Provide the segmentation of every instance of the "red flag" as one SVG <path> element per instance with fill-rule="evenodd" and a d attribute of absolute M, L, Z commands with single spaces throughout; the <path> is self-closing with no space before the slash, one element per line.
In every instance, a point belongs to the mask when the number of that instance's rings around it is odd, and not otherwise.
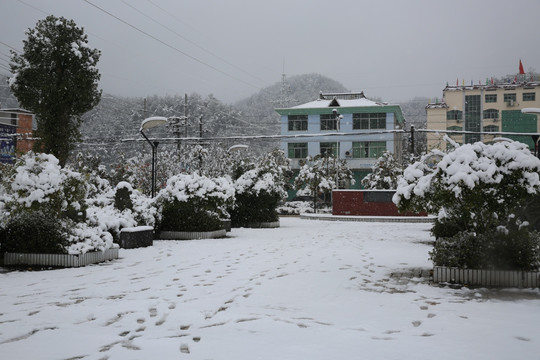
<path fill-rule="evenodd" d="M 520 59 L 519 66 L 519 74 L 525 74 L 525 73 L 522 62 L 521 61 Z"/>

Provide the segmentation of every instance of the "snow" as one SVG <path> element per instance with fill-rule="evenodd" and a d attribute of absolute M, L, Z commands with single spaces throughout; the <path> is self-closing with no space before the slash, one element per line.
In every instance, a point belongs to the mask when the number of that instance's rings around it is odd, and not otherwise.
<path fill-rule="evenodd" d="M 339 102 L 340 107 L 366 107 L 375 106 L 379 107 L 384 105 L 368 99 L 366 98 L 361 98 L 359 99 L 341 99 L 335 100 Z M 326 108 L 330 107 L 330 106 L 333 101 L 332 99 L 318 99 L 307 103 L 302 104 L 292 107 L 294 109 L 301 109 L 322 108 Z"/>
<path fill-rule="evenodd" d="M 151 226 L 139 226 L 135 227 L 130 227 L 122 228 L 122 230 L 121 231 L 125 233 L 130 232 L 147 231 L 152 230 L 153 232 L 154 228 Z"/>
<path fill-rule="evenodd" d="M 423 156 L 421 160 L 404 169 L 403 178 L 398 181 L 398 188 L 393 202 L 398 203 L 400 196 L 408 200 L 413 193 L 421 197 L 429 193 L 435 179 L 440 175 L 442 186 L 454 192 L 456 199 L 460 196 L 464 188 L 473 189 L 480 184 L 500 184 L 505 177 L 512 176 L 512 172 L 519 172 L 522 179 L 520 183 L 530 194 L 535 194 L 540 186 L 540 178 L 538 174 L 540 167 L 540 160 L 529 151 L 527 145 L 510 140 L 487 144 L 481 142 L 459 145 L 454 142 L 450 142 L 457 146 L 455 150 L 446 154 L 434 152 Z M 425 164 L 431 156 L 442 156 L 441 160 L 437 164 L 434 170 Z M 447 136 L 445 140 L 452 141 Z"/>
<path fill-rule="evenodd" d="M 419 278 L 390 276 L 415 269 L 429 269 L 430 224 L 333 222 L 284 217 L 279 229 L 233 229 L 226 239 L 187 241 L 155 241 L 152 247 L 120 251 L 120 259 L 83 268 L 56 270 L 0 273 L 2 288 L 0 295 L 0 354 L 9 359 L 55 359 L 281 359 L 480 359 L 537 358 L 540 347 L 539 322 L 540 291 L 536 290 L 472 290 L 433 286 Z"/>

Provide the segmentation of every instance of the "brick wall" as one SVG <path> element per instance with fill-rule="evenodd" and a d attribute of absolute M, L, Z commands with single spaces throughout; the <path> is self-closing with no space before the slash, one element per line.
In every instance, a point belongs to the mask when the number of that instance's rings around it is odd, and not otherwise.
<path fill-rule="evenodd" d="M 399 213 L 397 207 L 391 200 L 395 191 L 391 190 L 386 191 L 378 190 L 336 190 L 332 192 L 333 202 L 333 215 L 375 216 L 426 216 L 426 213 L 415 214 L 413 213 Z"/>
<path fill-rule="evenodd" d="M 18 114 L 18 121 L 17 134 L 23 135 L 17 139 L 17 143 L 16 150 L 19 152 L 25 153 L 31 150 L 35 141 L 30 139 L 33 135 L 32 128 L 33 123 L 32 115 L 22 114 Z"/>

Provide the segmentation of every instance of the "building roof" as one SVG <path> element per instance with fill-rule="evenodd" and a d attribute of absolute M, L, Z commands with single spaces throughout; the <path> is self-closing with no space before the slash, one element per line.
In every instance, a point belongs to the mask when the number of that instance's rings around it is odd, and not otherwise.
<path fill-rule="evenodd" d="M 311 109 L 322 108 L 345 107 L 366 107 L 381 106 L 388 105 L 385 103 L 381 103 L 370 100 L 366 98 L 363 92 L 341 93 L 323 93 L 321 92 L 318 99 L 313 101 L 292 107 L 291 109 Z"/>
<path fill-rule="evenodd" d="M 390 105 L 387 103 L 373 101 L 366 98 L 363 92 L 339 93 L 323 93 L 321 92 L 318 99 L 313 101 L 288 108 L 279 108 L 274 110 L 281 115 L 330 114 L 335 109 L 344 113 L 349 112 L 390 112 L 394 113 L 398 122 L 404 124 L 403 114 L 399 105 Z"/>
<path fill-rule="evenodd" d="M 23 114 L 33 115 L 33 113 L 27 110 L 20 108 L 0 108 L 0 112 L 18 113 Z"/>
<path fill-rule="evenodd" d="M 530 89 L 535 88 L 540 86 L 540 83 L 536 82 L 513 82 L 509 83 L 486 84 L 488 85 L 479 84 L 463 85 L 453 86 L 447 85 L 442 91 L 453 91 L 474 90 L 480 89 L 485 90 L 510 89 L 521 88 Z"/>
<path fill-rule="evenodd" d="M 424 108 L 428 109 L 443 108 L 449 108 L 449 106 L 444 102 L 440 102 L 435 103 L 430 103 Z"/>

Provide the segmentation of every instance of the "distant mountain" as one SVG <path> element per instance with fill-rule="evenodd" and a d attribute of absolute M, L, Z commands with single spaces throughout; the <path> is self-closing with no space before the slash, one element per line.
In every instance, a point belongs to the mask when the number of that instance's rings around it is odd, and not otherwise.
<path fill-rule="evenodd" d="M 130 138 L 141 139 L 139 128 L 144 117 L 157 116 L 170 117 L 188 115 L 188 126 L 166 127 L 152 130 L 152 135 L 158 137 L 199 136 L 202 121 L 203 137 L 216 137 L 246 135 L 277 135 L 280 131 L 280 118 L 274 109 L 293 106 L 317 99 L 320 92 L 345 92 L 349 91 L 343 84 L 319 74 L 306 74 L 292 76 L 263 89 L 249 97 L 233 104 L 226 104 L 211 95 L 204 97 L 195 93 L 188 95 L 188 102 L 186 108 L 184 95 L 151 96 L 146 99 L 146 109 L 144 98 L 129 98 L 104 94 L 101 101 L 94 109 L 83 115 L 83 122 L 81 126 L 82 141 L 77 150 L 99 154 L 103 159 L 103 163 L 108 164 L 115 162 L 120 154 L 128 156 L 144 149 L 144 142 L 129 142 L 121 141 Z M 405 118 L 409 118 L 418 128 L 425 124 L 424 100 L 416 99 L 402 104 Z M 247 140 L 242 142 L 249 144 L 252 152 L 259 153 L 268 151 L 279 144 L 279 140 Z M 17 101 L 7 87 L 0 86 L 0 103 L 2 107 L 17 107 Z M 222 145 L 227 146 L 228 141 L 224 141 Z M 167 146 L 164 141 L 160 148 Z M 2 83 L 6 83 L 6 78 L 2 78 Z"/>
<path fill-rule="evenodd" d="M 244 117 L 254 124 L 258 124 L 264 134 L 279 134 L 279 116 L 275 111 L 276 108 L 290 107 L 314 100 L 318 97 L 320 92 L 344 92 L 348 91 L 341 83 L 319 74 L 304 74 L 282 79 L 282 81 L 261 90 L 257 93 L 249 97 L 234 104 L 234 108 L 238 110 Z"/>

